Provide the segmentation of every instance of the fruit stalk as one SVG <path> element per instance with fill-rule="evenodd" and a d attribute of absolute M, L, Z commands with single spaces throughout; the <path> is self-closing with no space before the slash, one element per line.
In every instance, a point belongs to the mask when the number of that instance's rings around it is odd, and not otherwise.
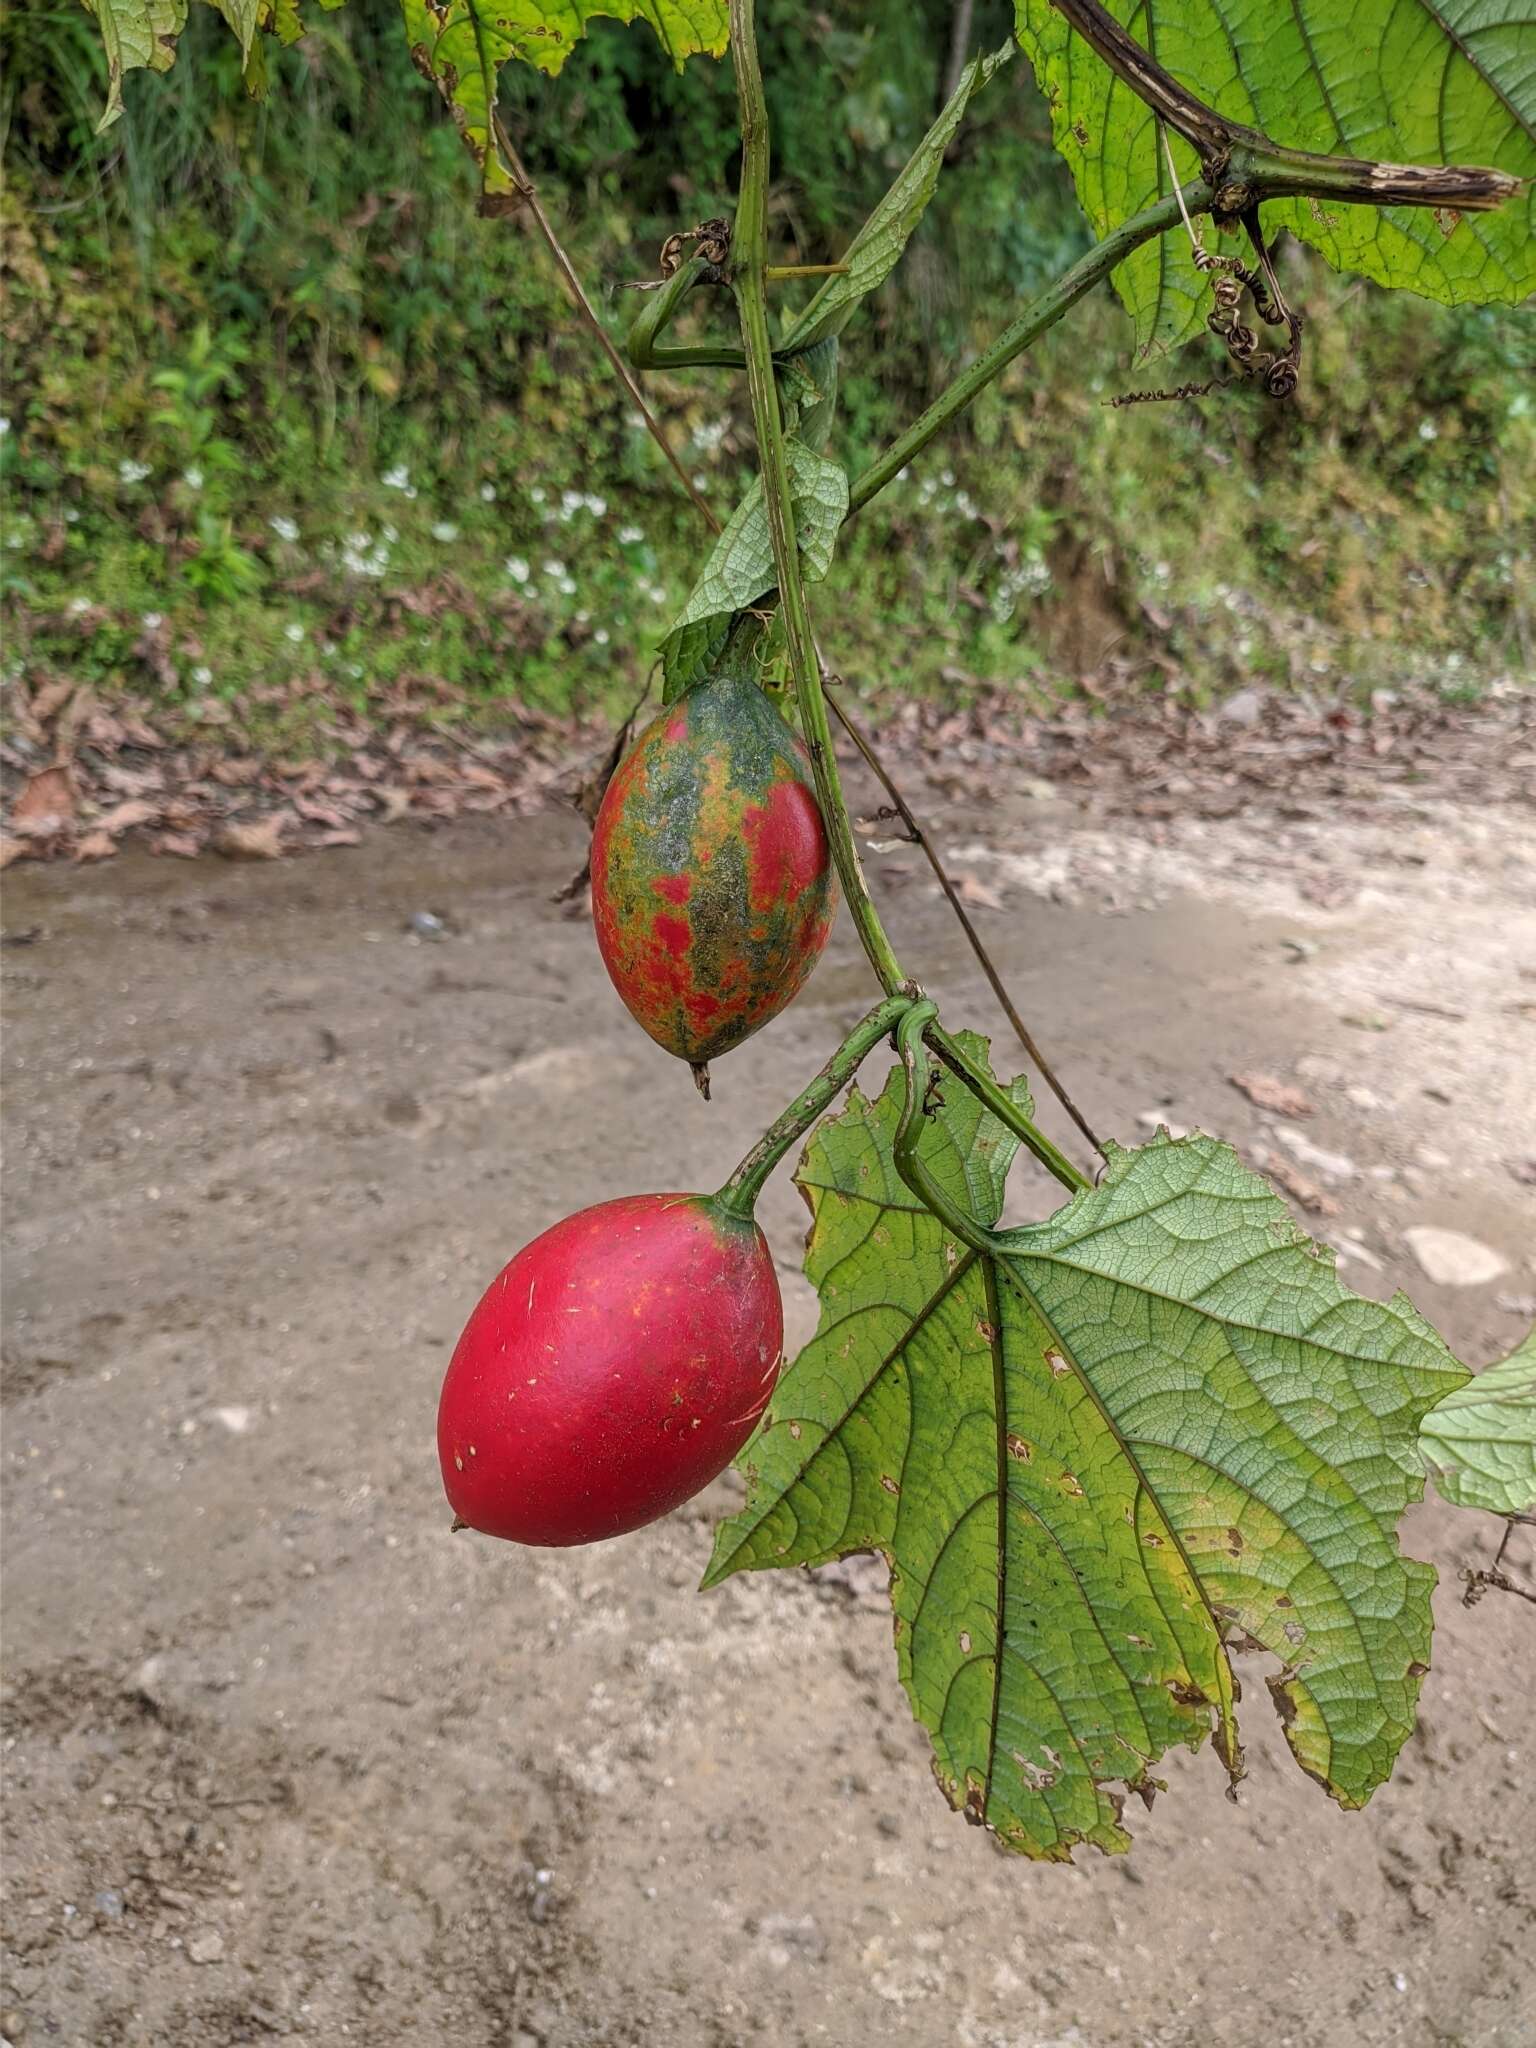
<path fill-rule="evenodd" d="M 730 0 L 730 42 L 737 83 L 743 143 L 742 170 L 731 250 L 732 287 L 736 298 L 785 634 L 804 736 L 810 753 L 816 788 L 846 900 L 863 948 L 884 992 L 890 997 L 902 991 L 907 980 L 880 920 L 863 875 L 835 762 L 818 656 L 800 572 L 779 399 L 775 382 L 765 280 L 769 134 L 766 105 L 756 48 L 753 0 Z"/>
<path fill-rule="evenodd" d="M 749 1220 L 762 1187 L 790 1148 L 806 1134 L 852 1078 L 867 1055 L 895 1028 L 914 1003 L 911 995 L 889 996 L 853 1029 L 821 1071 L 781 1114 L 748 1153 L 715 1198 L 718 1205 L 731 1214 Z"/>

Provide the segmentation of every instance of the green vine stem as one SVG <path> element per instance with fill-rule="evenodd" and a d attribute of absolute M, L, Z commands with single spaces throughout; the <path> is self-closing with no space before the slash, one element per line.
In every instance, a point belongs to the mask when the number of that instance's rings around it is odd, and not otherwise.
<path fill-rule="evenodd" d="M 693 367 L 742 368 L 744 359 L 740 348 L 720 343 L 659 347 L 659 337 L 676 317 L 690 291 L 719 273 L 697 253 L 684 260 L 670 278 L 648 296 L 626 335 L 625 349 L 632 367 L 641 370 Z"/>
<path fill-rule="evenodd" d="M 934 1020 L 929 1023 L 926 1038 L 940 1058 L 995 1116 L 1008 1127 L 1059 1183 L 1073 1192 L 1080 1192 L 1093 1185 L 1078 1168 L 1049 1140 L 998 1085 L 970 1059 L 958 1041 Z"/>
<path fill-rule="evenodd" d="M 889 1035 L 913 1005 L 914 997 L 900 995 L 887 998 L 856 1026 L 820 1072 L 762 1135 L 715 1198 L 718 1205 L 737 1217 L 749 1220 L 763 1185 L 791 1147 L 806 1133 L 852 1079 L 859 1066 L 880 1041 Z M 932 1013 L 932 1003 L 923 1006 Z"/>
<path fill-rule="evenodd" d="M 930 836 L 904 798 L 863 729 L 834 692 L 828 699 L 832 711 L 886 794 L 891 806 L 910 838 L 925 857 L 961 927 L 963 933 L 1016 1037 L 1090 1147 L 1104 1158 L 1104 1148 L 1022 1019 Z"/>
<path fill-rule="evenodd" d="M 1100 241 L 1025 308 L 1024 312 L 850 485 L 849 518 L 890 483 L 907 464 L 960 414 L 1001 371 L 1040 337 L 1139 246 L 1177 226 L 1182 218 L 1177 194 L 1169 194 L 1127 220 Z M 1202 179 L 1183 187 L 1182 198 L 1191 215 L 1210 209 L 1212 190 Z"/>
<path fill-rule="evenodd" d="M 767 112 L 755 41 L 753 0 L 730 0 L 730 37 L 740 108 L 743 160 L 731 254 L 732 277 L 746 358 L 746 369 L 786 640 L 804 734 L 810 752 L 816 788 L 848 908 L 874 972 L 887 996 L 903 991 L 906 979 L 882 924 L 864 878 L 836 766 L 819 661 L 801 577 L 779 399 L 775 380 L 764 277 L 769 150 Z"/>

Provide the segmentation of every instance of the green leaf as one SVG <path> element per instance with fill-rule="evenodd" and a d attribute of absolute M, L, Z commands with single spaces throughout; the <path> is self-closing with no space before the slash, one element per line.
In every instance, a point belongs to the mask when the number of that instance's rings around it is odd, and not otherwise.
<path fill-rule="evenodd" d="M 664 701 L 671 701 L 709 669 L 733 613 L 755 602 L 775 586 L 776 579 L 763 486 L 757 477 L 716 540 L 706 566 L 663 645 Z M 785 442 L 798 543 L 807 580 L 820 580 L 827 573 L 848 505 L 849 483 L 842 465 L 809 449 L 802 440 L 792 437 Z"/>
<path fill-rule="evenodd" d="M 240 45 L 243 62 L 248 63 L 258 24 L 259 0 L 209 0 L 235 35 Z"/>
<path fill-rule="evenodd" d="M 482 173 L 482 211 L 507 211 L 517 203 L 514 184 L 494 145 L 491 129 L 499 71 L 508 60 L 519 59 L 550 75 L 558 73 L 594 17 L 647 22 L 678 69 L 693 53 L 722 54 L 728 38 L 727 0 L 493 0 L 448 0 L 440 6 L 425 0 L 401 0 L 412 61 L 437 86 Z"/>
<path fill-rule="evenodd" d="M 97 128 L 98 134 L 113 124 L 123 112 L 122 85 L 125 74 L 132 69 L 148 68 L 162 73 L 170 69 L 175 57 L 175 42 L 186 22 L 187 0 L 81 0 L 98 22 L 108 65 L 108 99 Z"/>
<path fill-rule="evenodd" d="M 1110 11 L 1160 64 L 1218 112 L 1291 147 L 1393 162 L 1487 164 L 1526 178 L 1536 174 L 1536 55 L 1530 0 L 1286 0 L 1106 0 Z M 1497 212 L 1456 217 L 1416 208 L 1273 203 L 1264 210 L 1267 230 L 1288 227 L 1335 265 L 1446 303 L 1518 302 L 1536 287 L 1536 195 L 1529 189 Z M 1170 188 L 1154 115 L 1044 0 L 1015 0 L 1018 36 L 1049 102 L 1055 142 L 1071 167 L 1080 201 L 1099 237 Z M 1197 332 L 1210 308 L 1182 232 L 1142 246 L 1115 273 L 1117 289 L 1132 316 L 1141 358 L 1161 353 Z M 1199 174 L 1193 151 L 1173 140 L 1181 179 Z"/>
<path fill-rule="evenodd" d="M 1430 1644 L 1432 1569 L 1399 1553 L 1394 1524 L 1423 1487 L 1416 1437 L 1422 1413 L 1464 1375 L 1404 1299 L 1384 1305 L 1353 1297 L 1265 1185 L 1225 1145 L 1201 1136 L 1115 1153 L 1105 1180 L 1044 1223 L 1000 1234 L 995 1257 L 960 1244 L 898 1179 L 891 1148 L 903 1084 L 898 1074 L 873 1106 L 859 1097 L 813 1137 L 798 1177 L 814 1215 L 805 1266 L 822 1299 L 818 1334 L 786 1373 L 744 1458 L 747 1505 L 719 1529 L 706 1585 L 737 1570 L 819 1563 L 870 1548 L 889 1558 L 899 1675 L 934 1744 L 936 1774 L 949 1799 L 1027 1855 L 1061 1860 L 1077 1842 L 1126 1848 L 1121 1809 L 1128 1789 L 1150 1794 L 1155 1763 L 1175 1743 L 1195 1748 L 1212 1732 L 1234 1778 L 1240 1774 L 1231 1652 L 1260 1646 L 1282 1660 L 1269 1685 L 1297 1760 L 1344 1806 L 1359 1806 L 1386 1776 L 1410 1727 Z M 947 1076 L 944 1105 L 922 1135 L 924 1163 L 987 1226 L 997 1219 L 1013 1141 Z"/>
<path fill-rule="evenodd" d="M 946 154 L 973 95 L 1013 54 L 1010 44 L 989 55 L 977 58 L 967 65 L 954 92 L 900 173 L 864 224 L 846 253 L 847 273 L 833 277 L 820 288 L 784 340 L 785 350 L 800 350 L 841 332 L 859 301 L 885 281 L 894 268 L 931 198 Z"/>
<path fill-rule="evenodd" d="M 1536 1332 L 1536 1327 L 1506 1360 L 1489 1367 L 1446 1396 L 1427 1415 L 1420 1431 L 1420 1449 L 1438 1492 L 1457 1505 L 1506 1515 L 1536 1512 Z"/>

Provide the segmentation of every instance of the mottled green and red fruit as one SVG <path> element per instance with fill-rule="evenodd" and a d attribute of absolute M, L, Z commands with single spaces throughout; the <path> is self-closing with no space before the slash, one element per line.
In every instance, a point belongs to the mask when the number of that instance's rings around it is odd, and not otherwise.
<path fill-rule="evenodd" d="M 803 986 L 828 937 L 837 906 L 837 887 L 806 748 L 751 677 L 721 674 L 694 687 L 650 724 L 615 772 L 596 819 L 592 851 L 593 916 L 603 961 L 630 1013 L 660 1045 L 697 1068 L 734 1047 L 777 1015 Z"/>
<path fill-rule="evenodd" d="M 438 1413 L 438 1449 L 447 1496 L 458 1520 L 488 1535 L 532 1545 L 574 1545 L 620 1535 L 662 1516 L 699 1491 L 730 1462 L 750 1434 L 773 1389 L 782 1355 L 782 1306 L 773 1261 L 760 1228 L 711 1197 L 654 1193 L 614 1200 L 583 1210 L 556 1225 L 521 1250 L 491 1284 L 464 1328 L 445 1376 Z"/>

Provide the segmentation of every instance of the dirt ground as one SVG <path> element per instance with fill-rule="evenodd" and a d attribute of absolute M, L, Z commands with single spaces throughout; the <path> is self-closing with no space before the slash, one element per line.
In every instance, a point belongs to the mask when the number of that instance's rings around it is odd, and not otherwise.
<path fill-rule="evenodd" d="M 1435 1663 L 1399 1775 L 1361 1815 L 1343 1815 L 1289 1764 L 1256 1670 L 1245 1690 L 1251 1778 L 1233 1806 L 1215 1757 L 1178 1758 L 1130 1857 L 1037 1868 L 1002 1855 L 943 1805 L 897 1681 L 877 1570 L 757 1575 L 694 1591 L 733 1479 L 647 1532 L 586 1551 L 535 1553 L 450 1533 L 431 1437 L 440 1374 L 466 1310 L 506 1256 L 561 1213 L 624 1190 L 714 1186 L 871 997 L 846 926 L 794 1012 L 718 1068 L 712 1105 L 629 1024 L 603 978 L 588 926 L 550 901 L 583 852 L 579 821 L 557 815 L 381 833 L 325 857 L 244 867 L 123 855 L 103 868 L 26 868 L 6 877 L 8 1249 L 5 1276 L 6 1938 L 0 2036 L 92 2048 L 212 2048 L 277 2040 L 466 2048 L 1253 2048 L 1529 2048 L 1536 2043 L 1536 1609 L 1505 1595 L 1462 1609 L 1456 1573 L 1490 1557 L 1498 1527 L 1430 1504 L 1408 1518 L 1408 1545 L 1441 1569 Z M 1023 1007 L 1105 1130 L 1133 1141 L 1158 1120 L 1216 1130 L 1282 1162 L 1363 1292 L 1403 1285 L 1473 1365 L 1511 1349 L 1535 1306 L 1536 819 L 1516 807 L 1392 794 L 1339 812 L 1273 802 L 1232 817 L 1116 823 L 1029 783 L 1034 795 L 944 810 L 940 829 Z M 957 1021 L 995 1022 L 987 992 L 909 848 L 871 856 L 902 952 Z M 1428 1224 L 1468 1233 L 1503 1264 L 1476 1285 L 1430 1284 L 1403 1233 Z M 765 1205 L 797 1341 L 811 1325 L 794 1190 L 776 1182 Z M 1229 1083 L 1241 1071 L 1298 1083 L 1316 1112 L 1277 1121 Z"/>

